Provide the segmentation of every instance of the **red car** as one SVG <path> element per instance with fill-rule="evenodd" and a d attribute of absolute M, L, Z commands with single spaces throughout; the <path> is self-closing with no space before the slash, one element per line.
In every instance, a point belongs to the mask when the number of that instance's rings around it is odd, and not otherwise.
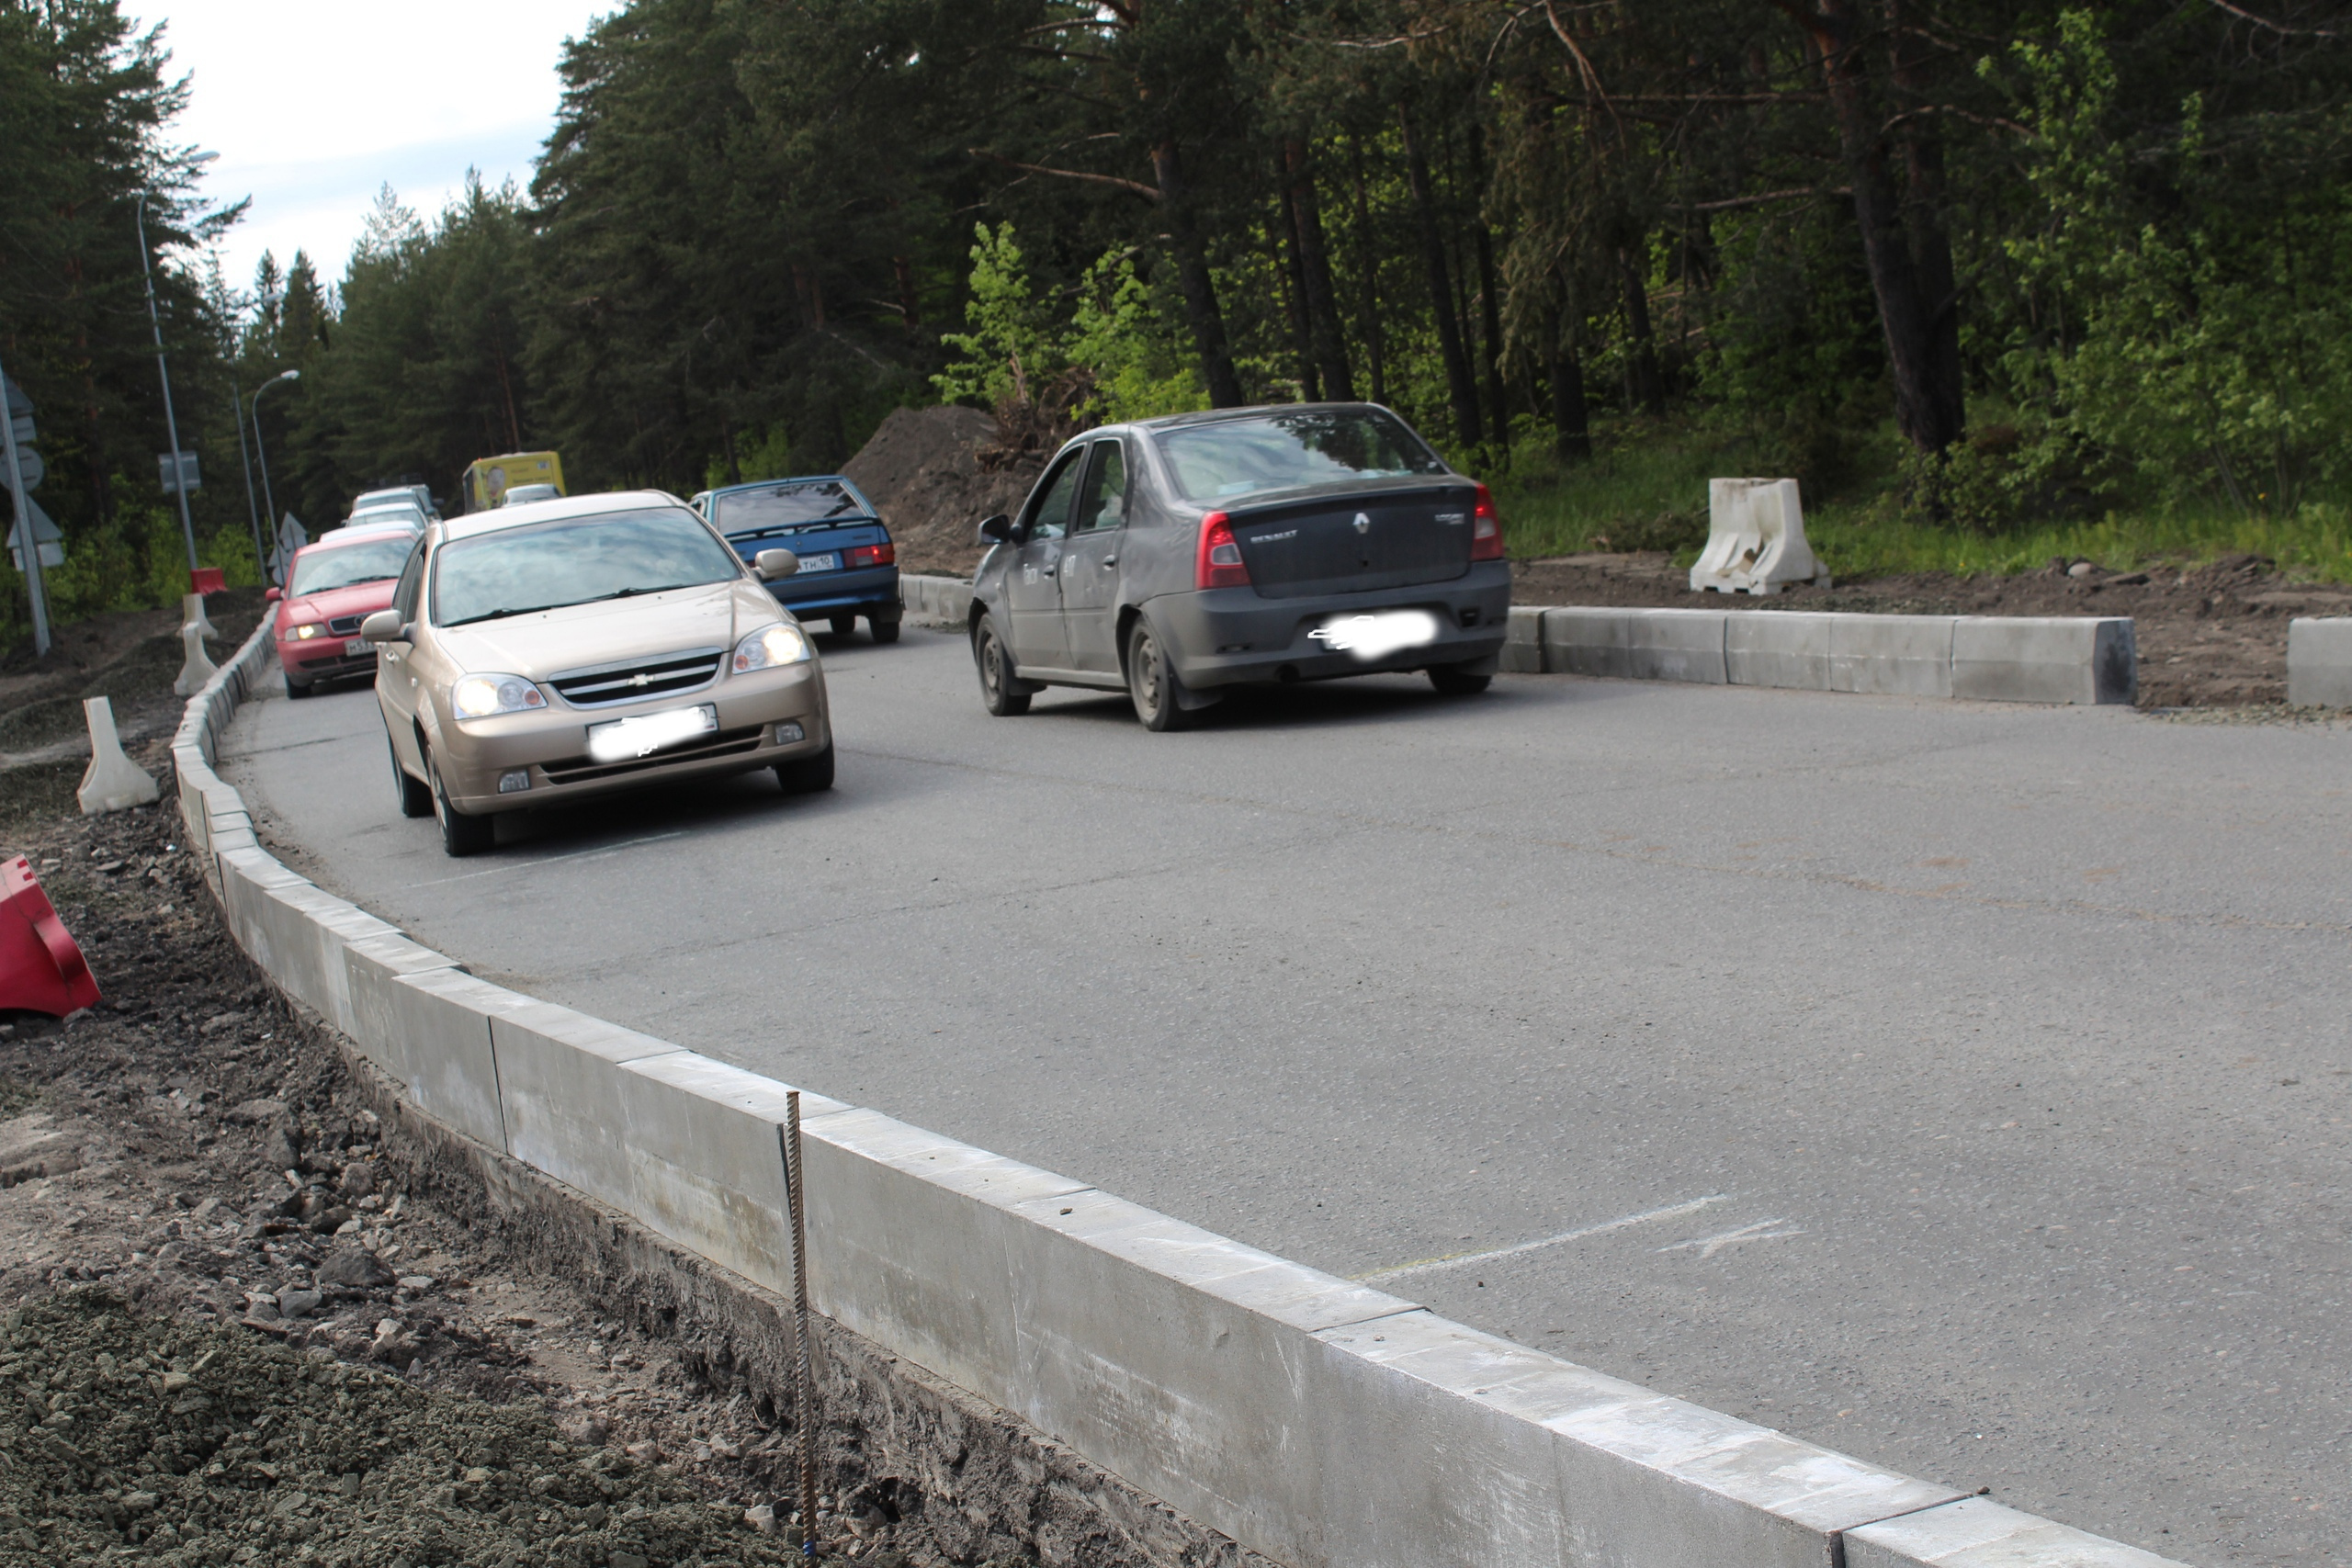
<path fill-rule="evenodd" d="M 374 672 L 377 650 L 358 637 L 359 625 L 369 613 L 390 607 L 399 577 L 417 544 L 417 535 L 403 531 L 334 533 L 299 550 L 292 560 L 287 592 L 270 588 L 266 598 L 284 601 L 276 630 L 277 649 L 289 697 L 310 696 L 320 682 Z"/>

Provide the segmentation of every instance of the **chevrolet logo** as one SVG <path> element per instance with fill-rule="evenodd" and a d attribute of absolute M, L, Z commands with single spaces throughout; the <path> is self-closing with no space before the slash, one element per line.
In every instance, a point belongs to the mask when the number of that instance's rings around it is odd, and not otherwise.
<path fill-rule="evenodd" d="M 640 672 L 632 677 L 629 683 L 636 687 L 645 687 L 650 683 L 650 678 L 649 674 Z"/>

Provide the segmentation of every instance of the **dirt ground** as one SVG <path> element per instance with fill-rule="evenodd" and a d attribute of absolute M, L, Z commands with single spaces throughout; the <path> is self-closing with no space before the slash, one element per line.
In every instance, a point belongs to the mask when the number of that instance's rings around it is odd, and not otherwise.
<path fill-rule="evenodd" d="M 106 994 L 100 1005 L 62 1021 L 0 1014 L 0 1568 L 137 1555 L 165 1563 L 424 1568 L 428 1564 L 565 1564 L 586 1568 L 778 1563 L 799 1557 L 789 1415 L 701 1381 L 644 1325 L 610 1317 L 565 1280 L 535 1273 L 414 1192 L 333 1049 L 297 1023 L 225 935 L 167 791 L 159 805 L 90 819 L 15 804 L 0 851 L 28 856 Z M 1026 1562 L 1010 1538 L 936 1537 L 906 1483 L 832 1470 L 820 1507 L 821 1555 L 875 1564 Z M 165 736 L 128 749 L 160 779 L 169 779 Z"/>
<path fill-rule="evenodd" d="M 981 517 L 1017 509 L 1042 465 L 1041 457 L 1011 456 L 997 449 L 1001 431 L 996 418 L 977 409 L 951 407 L 895 410 L 842 471 L 866 493 L 890 529 L 901 570 L 969 577 L 980 555 L 974 528 Z"/>
<path fill-rule="evenodd" d="M 2140 664 L 2140 706 L 2161 708 L 2284 704 L 2288 622 L 2294 616 L 2352 615 L 2352 587 L 2291 583 L 2263 557 L 2240 556 L 2189 569 L 2166 568 L 2117 575 L 2083 562 L 2054 560 L 2041 571 L 2007 577 L 1920 574 L 1834 582 L 1830 589 L 1793 588 L 1770 597 L 1695 593 L 1665 553 L 1574 556 L 1515 562 L 1513 599 L 1521 604 L 1569 604 L 2025 615 L 2118 615 L 2132 617 Z"/>

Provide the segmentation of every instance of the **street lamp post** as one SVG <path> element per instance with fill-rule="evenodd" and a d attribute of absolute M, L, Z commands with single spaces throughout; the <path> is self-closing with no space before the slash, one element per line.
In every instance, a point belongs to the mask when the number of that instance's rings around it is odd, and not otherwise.
<path fill-rule="evenodd" d="M 301 372 L 297 368 L 289 368 L 259 388 L 251 400 L 254 436 L 262 480 L 265 503 L 271 515 L 271 537 L 275 540 L 278 536 L 278 515 L 276 510 L 267 470 L 266 446 L 258 414 L 258 405 L 261 396 L 273 387 L 284 382 L 298 380 Z"/>
<path fill-rule="evenodd" d="M 242 395 L 232 375 L 232 413 L 239 437 L 241 459 L 248 499 L 249 515 L 256 554 L 256 565 L 266 581 L 267 574 L 258 506 L 255 497 L 250 451 L 245 436 L 244 413 Z"/>
<path fill-rule="evenodd" d="M 182 527 L 192 581 L 198 565 L 197 549 L 187 495 L 187 477 L 182 467 L 148 246 L 144 237 L 143 214 L 147 193 L 139 194 L 136 211 L 146 299 L 154 342 L 164 409 L 174 477 L 174 490 Z M 213 161 L 220 154 L 209 152 L 198 154 L 190 160 L 191 166 Z"/>

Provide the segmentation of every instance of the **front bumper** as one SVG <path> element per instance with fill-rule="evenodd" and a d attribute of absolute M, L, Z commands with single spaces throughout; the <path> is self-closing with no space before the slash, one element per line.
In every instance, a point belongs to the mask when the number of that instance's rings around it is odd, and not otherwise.
<path fill-rule="evenodd" d="M 899 617 L 900 599 L 898 568 L 892 566 L 821 573 L 810 579 L 787 578 L 768 586 L 780 605 L 803 620 L 822 618 L 835 612 L 870 614 L 884 620 Z"/>
<path fill-rule="evenodd" d="M 306 686 L 321 682 L 373 674 L 379 661 L 373 646 L 354 656 L 344 652 L 349 639 L 339 636 L 308 639 L 278 638 L 276 646 L 281 668 L 290 682 Z"/>
<path fill-rule="evenodd" d="M 814 660 L 778 670 L 732 675 L 701 691 L 591 709 L 563 706 L 444 725 L 434 756 L 452 804 L 463 814 L 477 815 L 557 804 L 682 780 L 752 771 L 821 751 L 832 743 L 821 668 Z M 589 757 L 586 730 L 591 724 L 706 705 L 716 706 L 718 732 L 647 757 L 603 764 Z M 519 770 L 528 773 L 529 788 L 500 793 L 500 777 Z M 800 739 L 778 740 L 779 725 L 798 725 Z"/>
<path fill-rule="evenodd" d="M 1465 576 L 1444 582 L 1306 598 L 1265 598 L 1249 587 L 1205 590 L 1165 595 L 1149 601 L 1146 610 L 1171 651 L 1180 680 L 1197 690 L 1249 682 L 1314 680 L 1470 662 L 1497 656 L 1507 636 L 1510 580 L 1508 562 L 1475 562 Z M 1403 608 L 1427 610 L 1439 623 L 1437 640 L 1371 660 L 1328 649 L 1309 635 L 1330 619 Z"/>

